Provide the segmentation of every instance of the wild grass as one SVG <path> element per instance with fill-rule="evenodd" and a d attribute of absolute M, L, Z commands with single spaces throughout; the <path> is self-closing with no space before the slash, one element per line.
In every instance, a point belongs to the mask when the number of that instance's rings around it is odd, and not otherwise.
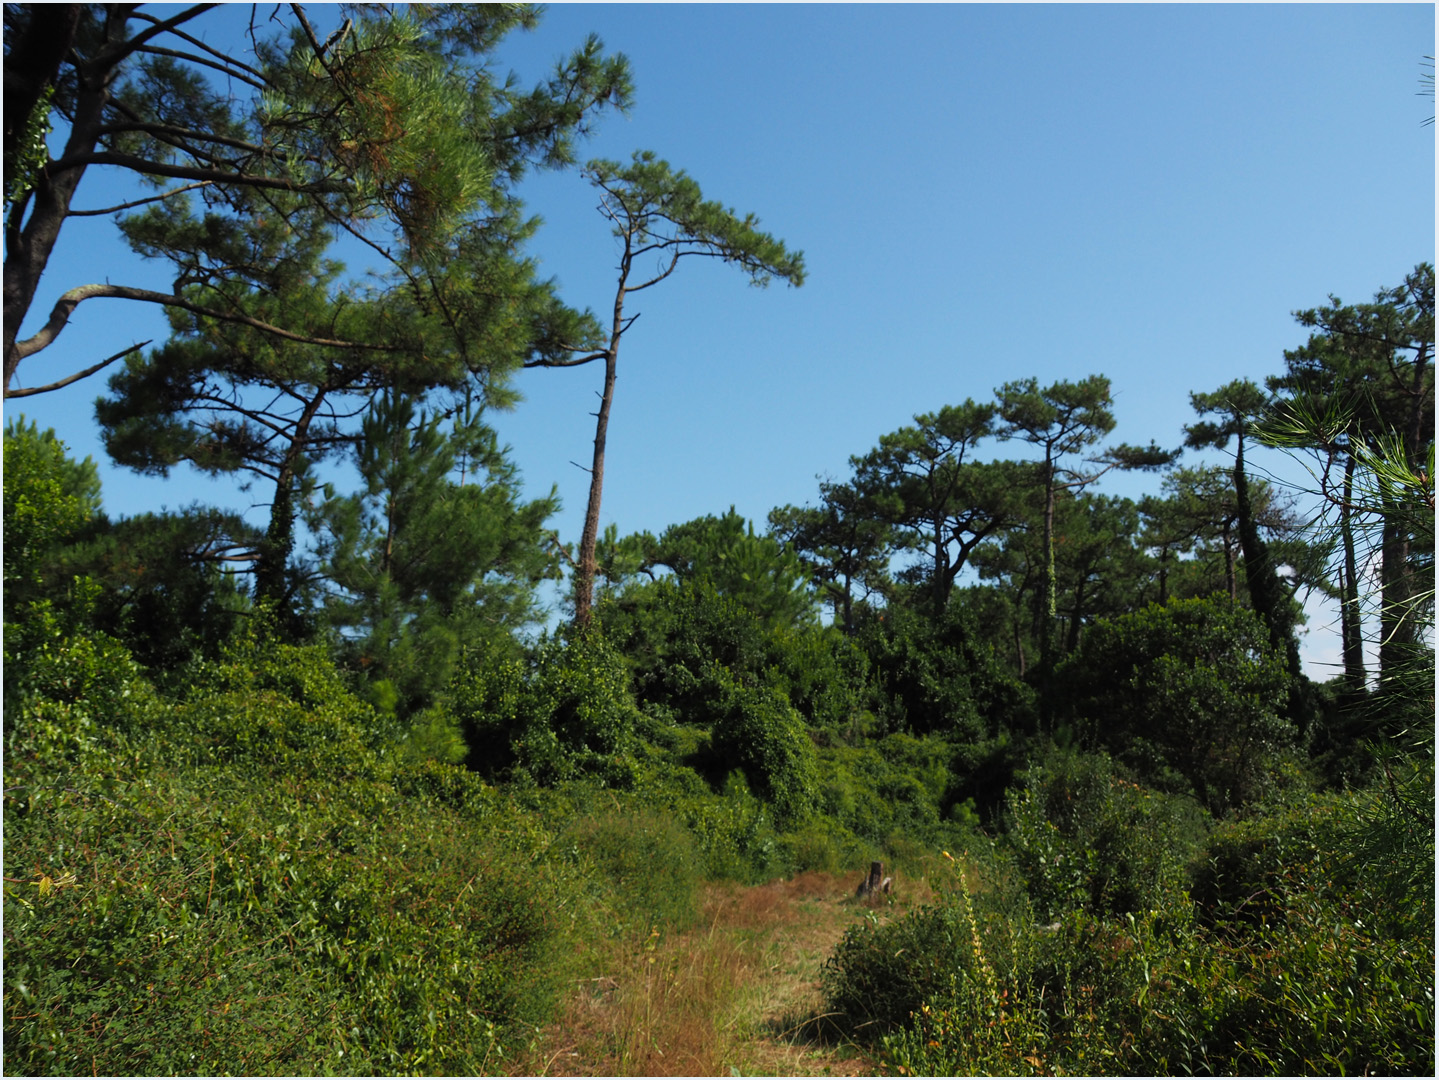
<path fill-rule="evenodd" d="M 511 1072 L 518 1075 L 769 1075 L 871 1075 L 876 1067 L 872 1056 L 826 1024 L 818 975 L 827 955 L 855 919 L 885 917 L 929 894 L 922 882 L 895 903 L 868 907 L 852 897 L 857 874 L 811 872 L 764 884 L 708 883 L 701 888 L 700 917 L 689 930 L 677 930 L 656 926 L 610 938 L 594 937 L 577 966 L 555 1019 L 533 1051 L 514 1062 Z"/>

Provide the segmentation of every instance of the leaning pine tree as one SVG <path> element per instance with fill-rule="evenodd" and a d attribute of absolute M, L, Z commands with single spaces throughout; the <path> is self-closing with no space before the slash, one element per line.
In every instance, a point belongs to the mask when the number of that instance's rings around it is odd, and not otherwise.
<path fill-rule="evenodd" d="M 608 344 L 598 351 L 577 350 L 562 360 L 544 356 L 526 363 L 532 367 L 571 367 L 602 360 L 606 370 L 597 421 L 587 511 L 574 571 L 575 625 L 582 628 L 589 625 L 597 567 L 596 559 L 608 423 L 614 392 L 620 341 L 638 316 L 624 314 L 627 297 L 668 279 L 683 257 L 704 256 L 739 265 L 761 287 L 777 276 L 794 286 L 802 285 L 805 273 L 802 253 L 787 251 L 783 242 L 757 229 L 758 219 L 750 213 L 741 218 L 717 202 L 703 200 L 698 183 L 649 152 L 636 152 L 629 166 L 603 160 L 590 161 L 584 173 L 601 194 L 599 209 L 611 222 L 622 247 Z M 658 260 L 658 268 L 652 275 L 635 280 L 636 260 Z"/>

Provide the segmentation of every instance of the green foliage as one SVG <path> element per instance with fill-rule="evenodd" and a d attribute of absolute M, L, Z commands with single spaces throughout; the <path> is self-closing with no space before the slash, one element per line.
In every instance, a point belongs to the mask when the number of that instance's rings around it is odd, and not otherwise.
<path fill-rule="evenodd" d="M 1085 746 L 1108 748 L 1146 784 L 1168 790 L 1188 791 L 1217 816 L 1251 802 L 1264 793 L 1279 754 L 1297 743 L 1294 726 L 1280 716 L 1289 688 L 1283 659 L 1271 649 L 1269 634 L 1257 616 L 1223 597 L 1174 601 L 1098 623 L 1084 638 L 1078 653 L 1065 664 L 1059 677 Z"/>
<path fill-rule="evenodd" d="M 821 595 L 832 604 L 836 623 L 847 635 L 853 633 L 855 603 L 874 593 L 884 594 L 890 586 L 889 564 L 895 543 L 890 525 L 876 517 L 865 494 L 854 485 L 822 482 L 820 486 L 821 508 L 787 506 L 772 510 L 769 516 L 771 534 L 781 538 L 809 567 Z"/>
<path fill-rule="evenodd" d="M 823 748 L 818 753 L 818 810 L 853 835 L 876 845 L 887 845 L 899 838 L 928 845 L 957 842 L 964 831 L 963 814 L 954 824 L 944 820 L 953 804 L 958 779 L 953 769 L 957 757 L 954 745 L 937 737 L 918 738 L 893 733 L 867 746 Z"/>
<path fill-rule="evenodd" d="M 15 788 L 25 803 L 45 784 L 65 783 L 73 771 L 95 766 L 128 748 L 130 737 L 156 720 L 163 708 L 123 644 L 101 633 L 87 633 L 75 624 L 84 624 L 87 590 L 77 582 L 75 606 L 62 618 L 48 600 L 31 604 L 19 622 L 4 625 L 4 683 L 5 789 Z"/>
<path fill-rule="evenodd" d="M 702 860 L 706 877 L 712 880 L 729 880 L 751 883 L 769 880 L 778 875 L 793 872 L 794 867 L 786 861 L 785 847 L 769 808 L 749 791 L 742 773 L 736 772 L 722 792 L 692 793 L 682 797 L 648 800 L 654 808 L 673 815 L 693 838 Z"/>
<path fill-rule="evenodd" d="M 717 257 L 744 270 L 755 285 L 767 285 L 774 276 L 798 287 L 806 276 L 802 252 L 789 252 L 782 241 L 758 229 L 758 217 L 748 213 L 742 218 L 719 202 L 705 200 L 697 183 L 682 170 L 675 170 L 651 151 L 636 151 L 628 165 L 606 160 L 593 160 L 584 167 L 588 180 L 603 193 L 606 213 L 615 224 L 616 233 L 624 239 L 627 253 L 658 252 L 673 269 L 671 260 L 693 254 Z M 629 284 L 629 292 L 645 286 Z"/>
<path fill-rule="evenodd" d="M 920 561 L 906 573 L 928 585 L 931 596 L 930 613 L 937 619 L 943 614 L 956 580 L 973 549 L 991 534 L 1007 526 L 1013 518 L 1017 475 L 1011 464 L 966 462 L 978 443 L 994 434 L 995 406 L 967 400 L 961 405 L 944 407 L 936 414 L 916 415 L 914 425 L 881 437 L 879 446 L 863 458 L 854 458 L 855 486 L 863 501 L 855 510 L 893 526 L 903 547 L 923 553 Z"/>
<path fill-rule="evenodd" d="M 881 922 L 871 913 L 850 927 L 825 964 L 821 979 L 827 1009 L 842 1016 L 849 1031 L 873 1040 L 910 1022 L 911 1017 L 930 999 L 948 989 L 953 979 L 969 977 L 970 929 L 964 910 L 954 904 L 921 907 L 891 922 Z"/>
<path fill-rule="evenodd" d="M 880 612 L 870 611 L 860 621 L 857 641 L 866 654 L 880 700 L 880 713 L 886 727 L 915 734 L 940 733 L 957 742 L 974 741 L 997 735 L 1001 729 L 1021 734 L 1035 730 L 1035 713 L 1032 693 L 999 665 L 990 651 L 981 644 L 970 619 L 959 604 L 949 606 L 940 620 L 930 619 L 904 605 L 896 604 Z"/>
<path fill-rule="evenodd" d="M 8 217 L 10 205 L 25 199 L 34 186 L 36 176 L 49 160 L 47 138 L 52 129 L 50 119 L 55 88 L 52 84 L 42 90 L 22 129 L 12 140 L 8 140 L 4 150 L 4 205 Z"/>
<path fill-rule="evenodd" d="M 77 601 L 75 579 L 89 578 L 83 605 L 87 627 L 123 641 L 137 660 L 157 674 L 179 668 L 197 655 L 213 655 L 233 630 L 244 600 L 219 566 L 229 546 L 257 539 L 239 517 L 195 508 L 177 513 L 145 514 L 113 523 L 101 512 L 100 486 L 94 462 L 71 460 L 54 434 L 11 420 L 5 435 L 5 611 L 10 620 L 29 603 L 44 598 L 73 610 Z"/>
<path fill-rule="evenodd" d="M 810 726 L 840 734 L 864 727 L 871 704 L 866 661 L 862 652 L 835 630 L 808 624 L 789 627 L 767 625 L 739 600 L 722 594 L 708 581 L 681 582 L 665 578 L 650 584 L 634 585 L 598 610 L 608 635 L 634 667 L 636 697 L 649 707 L 698 724 L 711 694 L 705 684 L 707 668 L 716 663 L 744 681 L 782 687 Z"/>
<path fill-rule="evenodd" d="M 780 824 L 801 822 L 815 806 L 817 781 L 814 750 L 804 721 L 781 689 L 742 684 L 726 669 L 714 664 L 705 674 L 704 679 L 711 730 L 712 750 L 722 768 L 742 768 L 752 789 L 773 806 Z"/>
<path fill-rule="evenodd" d="M 1187 852 L 1202 837 L 1203 814 L 1188 801 L 1147 790 L 1118 774 L 1106 756 L 1053 751 L 1024 777 L 1024 786 L 1010 793 L 1005 839 L 1039 918 L 1048 918 L 1079 910 L 1098 916 L 1123 915 L 1158 907 L 1181 887 Z"/>
<path fill-rule="evenodd" d="M 136 658 L 161 682 L 196 658 L 215 659 L 251 605 L 224 566 L 226 556 L 234 547 L 256 542 L 256 531 L 238 516 L 195 506 L 175 513 L 143 514 L 113 522 L 103 515 L 95 521 L 84 542 L 64 552 L 62 564 L 67 571 L 92 577 L 104 590 L 97 596 L 93 616 L 95 625 L 125 642 Z"/>
<path fill-rule="evenodd" d="M 71 291 L 70 300 L 114 296 L 158 302 L 201 318 L 241 321 L 296 343 L 331 350 L 337 366 L 355 366 L 396 344 L 373 319 L 355 339 L 334 333 L 358 329 L 339 304 L 336 325 L 318 324 L 293 304 L 296 282 L 311 277 L 286 241 L 314 233 L 315 223 L 356 233 L 389 265 L 377 298 L 411 307 L 405 334 L 424 328 L 424 353 L 481 349 L 512 333 L 534 343 L 551 329 L 573 341 L 574 318 L 557 327 L 536 327 L 558 305 L 512 249 L 524 221 L 513 203 L 513 187 L 530 165 L 554 167 L 574 163 L 574 142 L 606 107 L 626 108 L 633 91 L 624 57 L 606 57 L 594 37 L 556 64 L 549 78 L 528 89 L 493 74 L 493 54 L 508 31 L 534 26 L 539 12 L 530 5 L 357 12 L 341 26 L 313 26 L 302 12 L 273 20 L 280 30 L 269 38 L 257 25 L 243 53 L 209 45 L 200 56 L 190 51 L 196 36 L 207 37 L 205 9 L 191 9 L 157 25 L 124 11 L 84 10 L 71 20 L 73 39 L 53 40 L 61 20 L 30 19 L 17 10 L 6 22 L 6 47 L 64 57 L 40 78 L 56 88 L 51 116 L 66 123 L 57 137 L 71 157 L 111 156 L 91 168 L 119 168 L 128 179 L 168 184 L 178 171 L 208 189 L 203 214 L 194 214 L 182 193 L 127 218 L 125 225 L 138 252 L 172 260 L 178 285 L 165 294 L 93 285 Z M 6 389 L 16 362 L 50 345 L 54 334 L 38 334 L 14 352 L 14 336 L 33 299 L 53 241 L 67 220 L 78 174 L 64 169 L 31 174 L 40 191 L 29 206 L 23 246 L 32 256 L 7 298 Z M 489 247 L 488 274 L 474 274 L 477 249 Z"/>
<path fill-rule="evenodd" d="M 1037 491 L 1042 491 L 1042 549 L 1032 575 L 1037 583 L 1040 619 L 1040 676 L 1046 680 L 1052 672 L 1054 652 L 1053 621 L 1058 613 L 1055 541 L 1055 502 L 1060 491 L 1077 492 L 1114 468 L 1156 468 L 1172 462 L 1177 455 L 1153 445 L 1143 448 L 1120 445 L 1079 461 L 1073 460 L 1115 428 L 1109 378 L 1094 374 L 1079 382 L 1059 381 L 1042 389 L 1034 377 L 1006 383 L 997 389 L 1000 439 L 1018 438 L 1034 446 L 1043 457 L 1034 464 Z"/>
<path fill-rule="evenodd" d="M 71 1075 L 89 1069 L 111 1074 L 381 1072 L 483 1073 L 511 1039 L 544 1016 L 552 991 L 547 974 L 557 932 L 551 882 L 499 826 L 480 830 L 433 805 L 398 799 L 382 785 L 297 782 L 278 774 L 245 781 L 230 770 L 172 774 L 152 767 L 124 788 L 123 802 L 64 793 L 31 810 L 22 828 L 6 827 L 6 1071 Z"/>
<path fill-rule="evenodd" d="M 38 599 L 55 586 L 54 564 L 59 548 L 75 539 L 100 511 L 100 487 L 95 465 L 89 457 L 78 463 L 69 458 L 65 446 L 50 429 L 41 434 L 36 426 L 12 417 L 6 424 L 4 436 L 4 587 L 6 619 L 10 619 L 28 601 Z"/>
<path fill-rule="evenodd" d="M 321 534 L 321 571 L 332 586 L 325 600 L 326 618 L 339 631 L 347 659 L 374 680 L 388 680 L 397 695 L 397 708 L 405 716 L 433 702 L 450 680 L 462 644 L 500 653 L 512 644 L 511 634 L 530 625 L 536 615 L 535 588 L 541 580 L 558 576 L 558 566 L 543 524 L 558 505 L 555 496 L 523 504 L 519 499 L 519 478 L 491 430 L 474 417 L 457 418 L 451 431 L 442 431 L 442 417 L 417 413 L 414 400 L 389 394 L 372 405 L 355 448 L 362 489 L 344 497 L 327 488 L 325 502 L 312 513 L 310 522 Z"/>
<path fill-rule="evenodd" d="M 545 1017 L 552 996 L 559 888 L 565 878 L 542 861 L 550 839 L 532 820 L 476 790 L 454 797 L 458 782 L 440 766 L 415 767 L 392 787 L 386 760 L 397 730 L 349 693 L 322 648 L 287 646 L 253 633 L 230 646 L 221 662 L 197 666 L 189 695 L 173 707 L 157 700 L 120 644 L 66 632 L 42 604 L 22 627 L 7 627 L 7 648 L 24 644 L 23 665 L 7 654 L 5 845 L 5 1069 L 20 1073 L 153 1075 L 167 1073 L 486 1072 L 512 1041 Z"/>
<path fill-rule="evenodd" d="M 639 717 L 630 690 L 630 678 L 625 664 L 597 627 L 565 641 L 555 639 L 540 648 L 532 671 L 517 661 L 488 662 L 482 654 L 471 655 L 462 665 L 452 688 L 453 710 L 469 747 L 467 765 L 484 775 L 494 777 L 509 772 L 546 785 L 585 775 L 606 786 L 629 788 L 635 783 L 634 728 Z"/>
<path fill-rule="evenodd" d="M 704 200 L 697 182 L 648 151 L 635 153 L 628 167 L 606 159 L 588 162 L 583 174 L 600 193 L 599 210 L 609 221 L 621 252 L 607 347 L 579 358 L 530 360 L 528 366 L 571 366 L 604 359 L 604 387 L 596 420 L 596 438 L 587 511 L 574 574 L 575 624 L 582 629 L 590 623 L 597 571 L 598 528 L 604 476 L 604 450 L 615 385 L 620 342 L 638 315 L 623 315 L 628 296 L 660 284 L 674 273 L 683 258 L 714 258 L 744 270 L 753 285 L 767 286 L 775 275 L 796 287 L 803 283 L 805 272 L 802 253 L 787 251 L 783 242 L 758 229 L 758 220 L 752 213 L 741 217 L 718 202 Z M 797 598 L 792 593 L 792 574 L 801 571 L 797 560 L 774 576 L 770 550 L 752 543 L 738 546 L 740 581 L 747 565 L 761 577 L 749 579 L 759 592 L 781 602 L 780 616 L 793 614 Z M 584 347 L 570 344 L 565 351 L 581 351 Z"/>
<path fill-rule="evenodd" d="M 747 610 L 767 629 L 775 630 L 806 625 L 814 622 L 814 600 L 809 590 L 810 576 L 805 562 L 787 545 L 772 536 L 757 536 L 752 525 L 732 509 L 721 517 L 709 515 L 669 527 L 658 539 L 647 533 L 617 539 L 612 529 L 603 539 L 600 553 L 605 577 L 621 583 L 643 573 L 653 579 L 656 566 L 670 569 L 679 583 L 703 585 Z"/>
<path fill-rule="evenodd" d="M 1227 917 L 1248 906 L 1237 892 L 1218 906 L 1226 915 L 1212 932 L 1198 919 L 1182 887 L 1159 896 L 1157 906 L 1118 917 L 1073 911 L 1050 925 L 1039 925 L 1025 902 L 1010 897 L 997 881 L 974 896 L 960 876 L 935 905 L 884 927 L 851 930 L 825 977 L 832 1001 L 854 1019 L 872 1018 L 869 1031 L 889 1032 L 883 1040 L 885 1070 L 903 1075 L 1271 1075 L 1430 1074 L 1433 1060 L 1432 933 L 1400 942 L 1376 930 L 1355 882 L 1337 888 L 1302 842 L 1274 860 L 1265 859 L 1267 912 L 1261 919 Z M 1221 835 L 1216 851 L 1230 848 Z"/>

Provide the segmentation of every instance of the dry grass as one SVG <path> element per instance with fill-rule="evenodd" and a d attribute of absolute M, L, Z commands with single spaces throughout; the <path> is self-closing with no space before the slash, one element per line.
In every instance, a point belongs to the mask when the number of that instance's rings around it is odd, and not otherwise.
<path fill-rule="evenodd" d="M 706 885 L 701 924 L 685 934 L 661 930 L 595 944 L 594 972 L 580 979 L 537 1044 L 514 1066 L 517 1074 L 564 1076 L 674 1076 L 746 1074 L 777 1075 L 872 1075 L 876 1065 L 824 1023 L 818 973 L 846 928 L 869 907 L 852 899 L 856 875 L 808 874 L 759 886 Z M 892 907 L 907 908 L 929 897 L 922 882 L 908 890 L 901 883 Z M 876 902 L 887 912 L 889 899 Z"/>

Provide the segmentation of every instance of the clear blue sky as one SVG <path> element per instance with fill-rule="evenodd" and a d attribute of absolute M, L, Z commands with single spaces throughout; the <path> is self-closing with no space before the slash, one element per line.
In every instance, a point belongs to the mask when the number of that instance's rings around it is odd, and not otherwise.
<path fill-rule="evenodd" d="M 1432 4 L 1247 6 L 554 5 L 535 33 L 507 42 L 502 58 L 528 84 L 591 31 L 631 59 L 638 95 L 630 116 L 609 118 L 580 154 L 621 159 L 648 148 L 694 176 L 708 197 L 759 215 L 763 226 L 805 253 L 810 278 L 802 289 L 753 289 L 733 269 L 700 261 L 640 298 L 641 318 L 624 341 L 610 435 L 603 520 L 628 533 L 735 508 L 761 525 L 772 506 L 815 501 L 817 475 L 845 476 L 849 459 L 913 417 L 1032 374 L 1042 382 L 1108 374 L 1117 393 L 1117 442 L 1179 444 L 1190 392 L 1279 371 L 1283 350 L 1305 340 L 1290 312 L 1338 297 L 1361 302 L 1435 255 L 1433 101 L 1418 95 L 1422 57 L 1435 53 Z M 495 422 L 536 495 L 558 483 L 565 507 L 556 523 L 564 539 L 577 541 L 584 509 L 592 428 L 600 370 L 528 371 L 517 381 L 526 401 Z M 546 220 L 531 250 L 571 304 L 604 312 L 613 299 L 615 250 L 591 192 L 576 175 L 543 175 L 526 182 L 527 203 Z M 136 265 L 103 220 L 70 222 L 31 321 L 65 289 L 92 279 L 155 286 L 164 270 Z M 163 331 L 163 319 L 119 301 L 89 301 L 43 362 L 65 372 Z M 102 466 L 107 510 L 116 515 L 203 500 L 242 509 L 268 494 L 240 495 L 191 475 L 161 483 Z M 104 387 L 95 378 L 67 392 L 7 403 L 101 461 L 91 403 Z M 1145 474 L 1106 481 L 1101 490 L 1134 496 L 1158 489 L 1158 477 Z M 1338 651 L 1317 620 L 1304 651 L 1315 662 Z M 82 185 L 78 205 L 105 205 L 108 193 L 98 173 Z M 1268 457 L 1255 464 L 1294 473 Z"/>

